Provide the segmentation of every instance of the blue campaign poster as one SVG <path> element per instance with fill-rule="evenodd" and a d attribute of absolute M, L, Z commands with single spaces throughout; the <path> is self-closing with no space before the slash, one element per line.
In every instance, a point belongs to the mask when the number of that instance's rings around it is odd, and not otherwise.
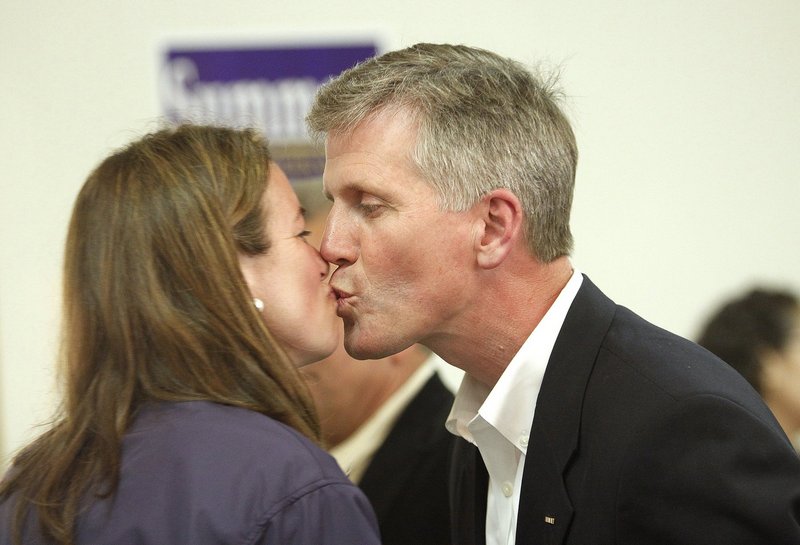
<path fill-rule="evenodd" d="M 257 127 L 268 137 L 275 158 L 292 181 L 318 178 L 323 173 L 324 153 L 310 141 L 306 129 L 304 119 L 318 87 L 332 77 L 379 52 L 376 41 L 355 40 L 351 43 L 339 39 L 327 46 L 317 39 L 306 45 L 296 41 L 288 45 L 257 45 L 238 46 L 233 43 L 221 44 L 216 41 L 205 44 L 197 40 L 192 46 L 168 45 L 163 49 L 160 68 L 159 87 L 162 113 L 171 123 L 194 122 Z"/>

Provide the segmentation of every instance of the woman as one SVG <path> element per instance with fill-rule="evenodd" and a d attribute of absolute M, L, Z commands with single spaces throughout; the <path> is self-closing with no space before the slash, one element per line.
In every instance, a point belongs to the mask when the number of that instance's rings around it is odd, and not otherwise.
<path fill-rule="evenodd" d="M 64 322 L 62 360 L 66 398 L 52 428 L 22 451 L 0 487 L 0 543 L 109 544 L 379 544 L 374 516 L 365 498 L 337 468 L 335 461 L 318 448 L 319 428 L 312 402 L 296 367 L 324 357 L 335 349 L 339 335 L 333 295 L 325 280 L 329 267 L 307 242 L 302 211 L 284 173 L 272 162 L 265 142 L 252 131 L 196 126 L 154 132 L 106 159 L 89 177 L 76 200 L 66 244 L 64 276 Z"/>
<path fill-rule="evenodd" d="M 764 289 L 754 289 L 740 297 L 727 302 L 708 320 L 697 342 L 717 355 L 741 373 L 761 395 L 786 433 L 796 446 L 800 446 L 800 302 L 792 292 Z"/>

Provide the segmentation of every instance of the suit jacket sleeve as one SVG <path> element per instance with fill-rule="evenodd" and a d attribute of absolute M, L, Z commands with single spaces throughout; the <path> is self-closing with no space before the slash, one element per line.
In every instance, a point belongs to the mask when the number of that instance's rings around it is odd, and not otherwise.
<path fill-rule="evenodd" d="M 619 544 L 689 544 L 714 542 L 729 545 L 795 545 L 800 543 L 800 529 L 796 520 L 800 497 L 800 479 L 796 457 L 785 445 L 786 439 L 775 430 L 764 426 L 763 421 L 744 407 L 730 400 L 712 395 L 699 395 L 682 401 L 677 408 L 642 430 L 627 452 L 619 484 Z"/>

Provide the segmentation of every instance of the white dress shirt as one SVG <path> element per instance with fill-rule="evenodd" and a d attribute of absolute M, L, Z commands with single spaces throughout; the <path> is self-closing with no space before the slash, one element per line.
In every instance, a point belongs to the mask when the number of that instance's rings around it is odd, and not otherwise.
<path fill-rule="evenodd" d="M 487 502 L 486 545 L 514 545 L 524 462 L 529 443 L 530 427 L 534 418 L 536 402 L 550 355 L 568 311 L 582 283 L 582 276 L 576 268 L 559 295 L 508 365 L 492 389 L 467 374 L 462 381 L 447 422 L 448 430 L 474 444 L 478 447 L 489 474 L 489 485 Z"/>

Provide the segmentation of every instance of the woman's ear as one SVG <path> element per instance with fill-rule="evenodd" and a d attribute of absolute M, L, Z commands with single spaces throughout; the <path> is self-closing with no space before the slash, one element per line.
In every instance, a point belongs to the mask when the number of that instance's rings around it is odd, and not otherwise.
<path fill-rule="evenodd" d="M 483 269 L 492 269 L 498 266 L 503 262 L 517 242 L 522 233 L 523 215 L 521 203 L 514 193 L 506 189 L 496 189 L 485 195 L 480 202 L 480 215 L 479 219 L 481 231 L 476 240 L 476 251 L 478 263 Z"/>
<path fill-rule="evenodd" d="M 238 255 L 239 267 L 249 291 L 255 295 L 253 292 L 253 288 L 256 284 L 256 280 L 258 277 L 258 269 L 257 271 L 258 264 L 257 260 L 253 257 L 240 252 Z"/>

